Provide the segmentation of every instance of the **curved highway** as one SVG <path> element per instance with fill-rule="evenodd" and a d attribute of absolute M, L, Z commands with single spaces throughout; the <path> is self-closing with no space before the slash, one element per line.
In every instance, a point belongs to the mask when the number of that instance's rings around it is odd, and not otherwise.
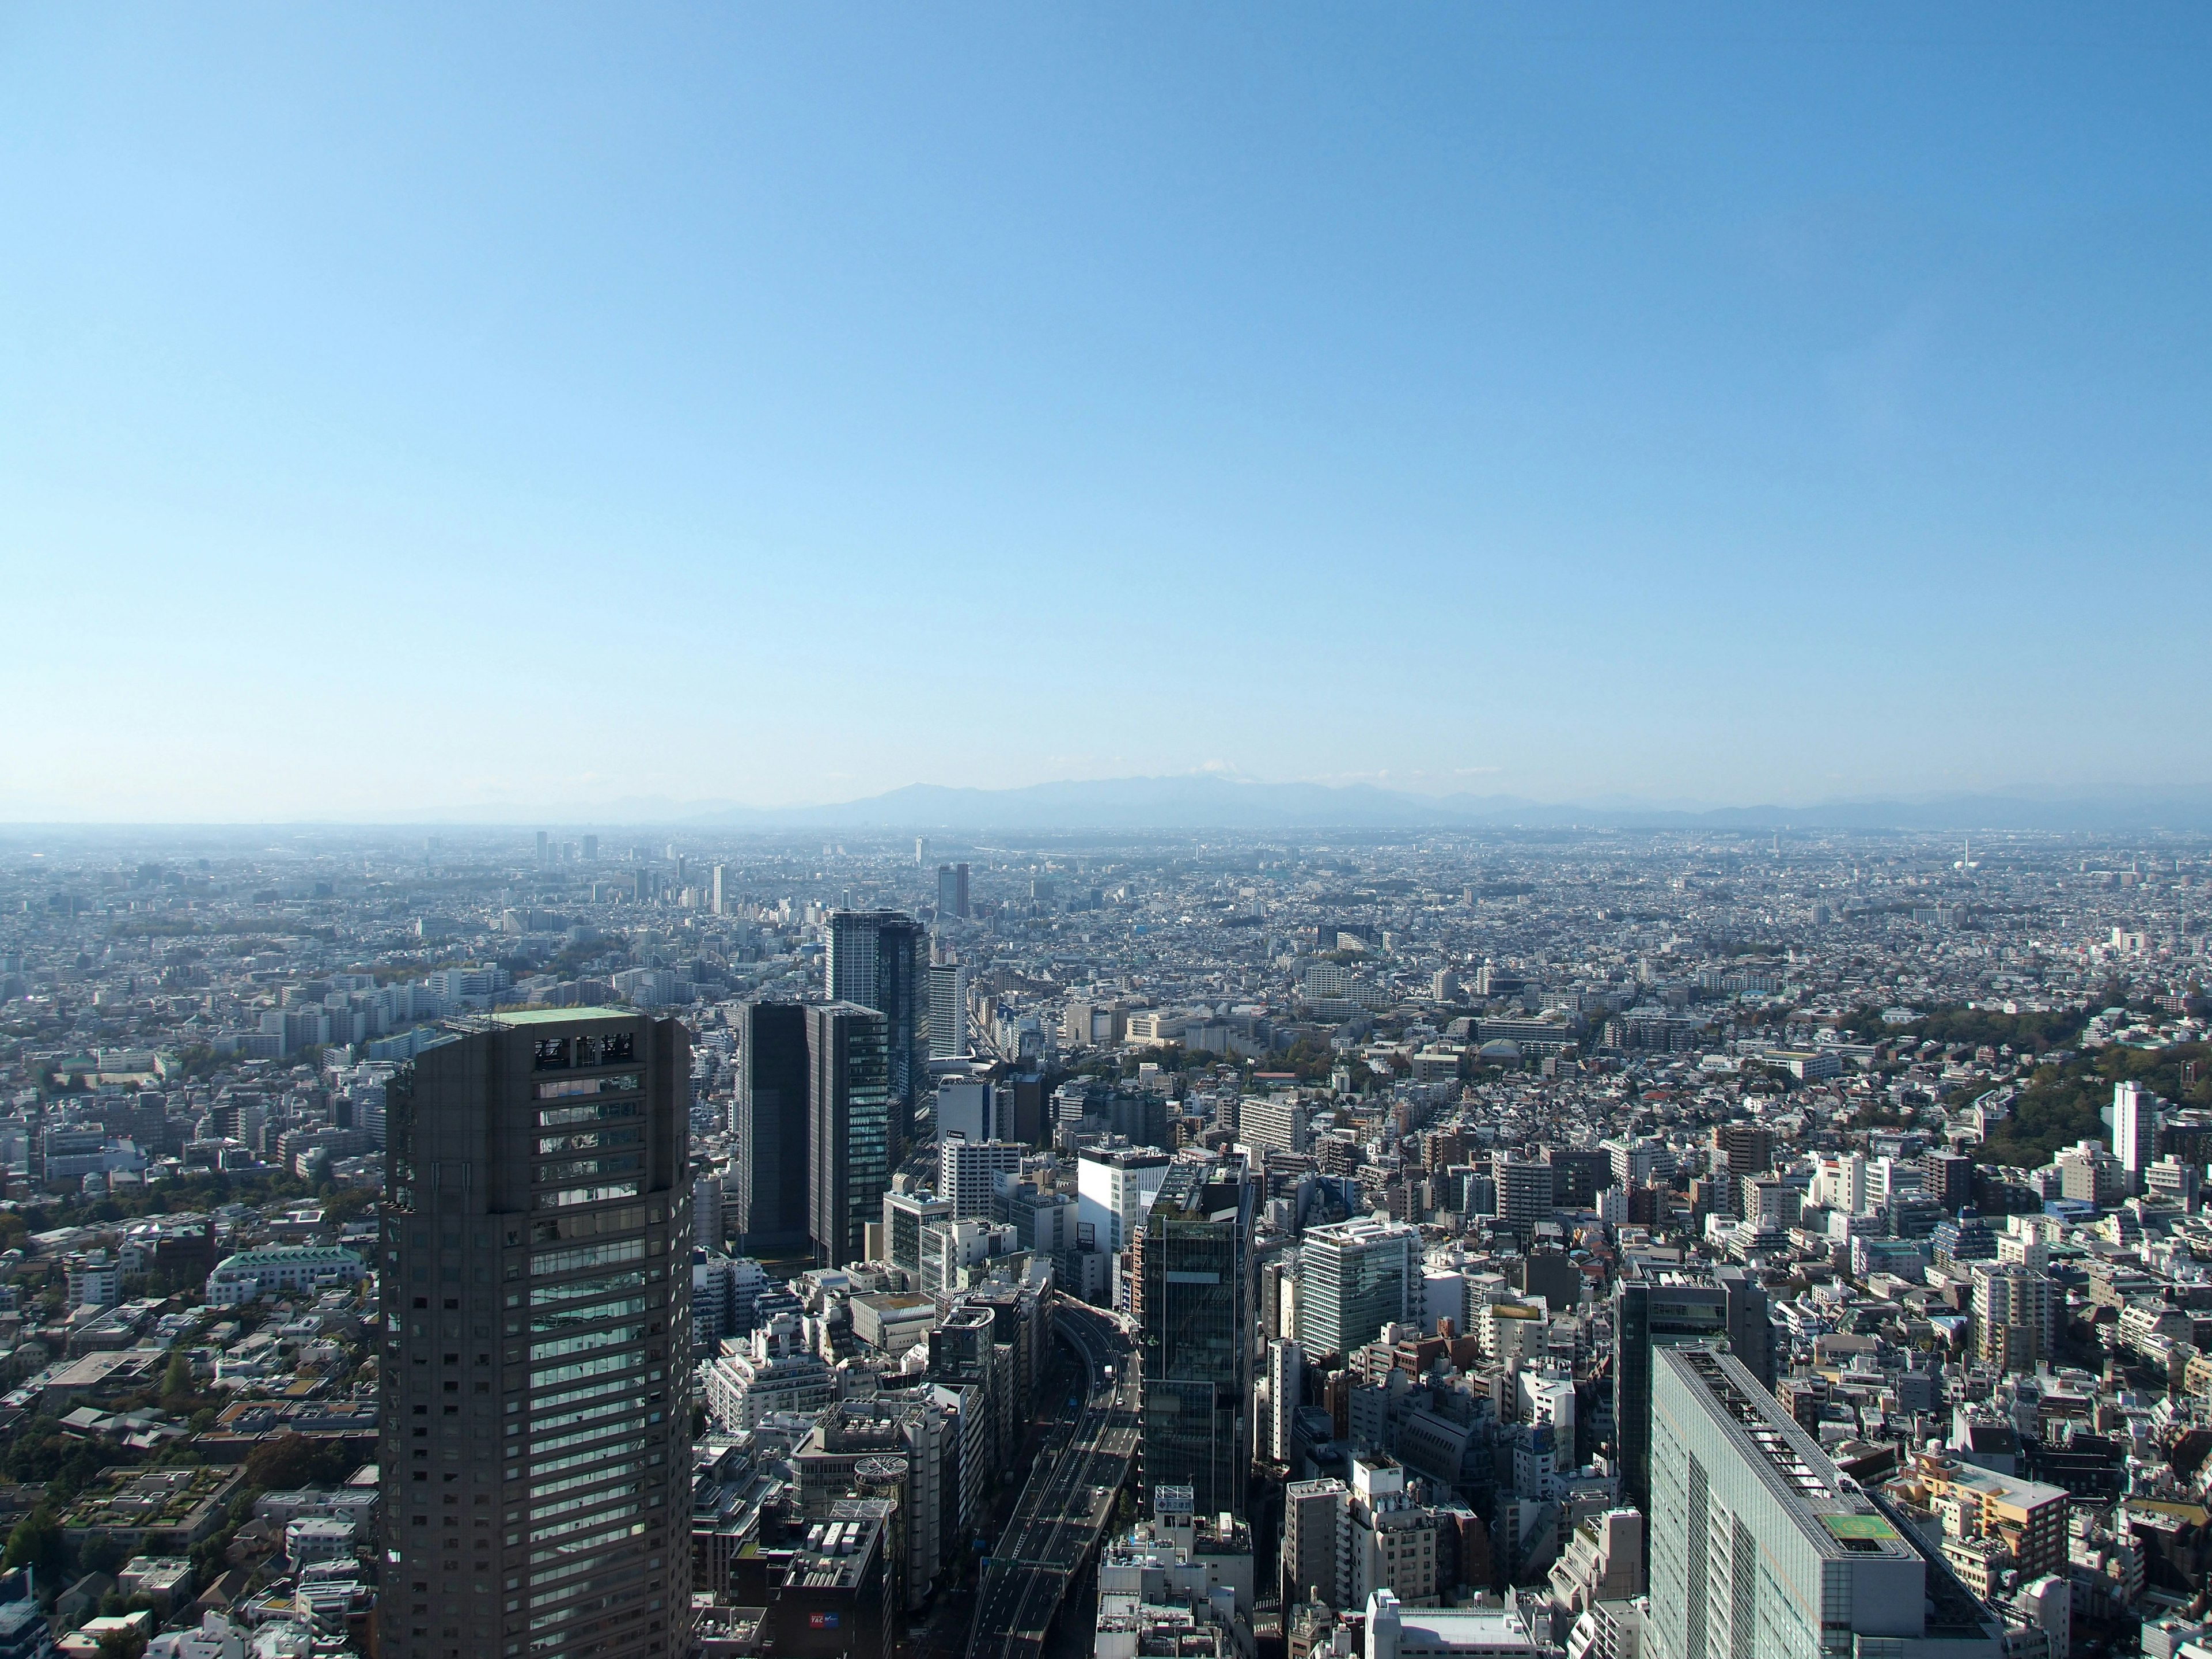
<path fill-rule="evenodd" d="M 1040 1451 L 1011 1518 L 982 1574 L 967 1651 L 970 1658 L 1036 1659 L 1062 1601 L 1110 1522 L 1115 1498 L 1129 1477 L 1138 1445 L 1139 1389 L 1133 1346 L 1122 1324 L 1111 1314 L 1061 1296 L 1054 1296 L 1054 1332 L 1084 1359 L 1088 1380 L 1084 1399 Z"/>

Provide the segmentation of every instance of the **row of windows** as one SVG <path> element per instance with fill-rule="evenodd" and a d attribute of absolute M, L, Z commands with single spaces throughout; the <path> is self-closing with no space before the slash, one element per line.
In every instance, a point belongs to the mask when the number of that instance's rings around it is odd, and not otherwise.
<path fill-rule="evenodd" d="M 635 1034 L 630 1031 L 601 1036 L 583 1036 L 574 1038 L 556 1037 L 537 1039 L 533 1049 L 533 1068 L 538 1071 L 568 1069 L 572 1064 L 579 1069 L 635 1061 Z"/>
<path fill-rule="evenodd" d="M 572 1420 L 574 1413 L 568 1417 L 547 1417 L 543 1413 L 573 1407 L 580 1407 L 617 1397 L 628 1404 L 635 1405 L 634 1380 L 625 1376 L 616 1376 L 532 1399 L 533 1421 L 538 1426 Z"/>
<path fill-rule="evenodd" d="M 635 1146 L 640 1144 L 641 1131 L 636 1128 L 592 1129 L 563 1134 L 540 1137 L 537 1143 L 537 1155 L 541 1157 L 607 1148 Z"/>
<path fill-rule="evenodd" d="M 531 1344 L 530 1357 L 533 1363 L 571 1354 L 627 1345 L 641 1340 L 647 1333 L 644 1324 L 632 1324 Z"/>
<path fill-rule="evenodd" d="M 643 1170 L 643 1156 L 633 1153 L 562 1160 L 534 1167 L 532 1176 L 533 1184 L 562 1183 L 595 1176 L 623 1174 Z"/>
<path fill-rule="evenodd" d="M 578 1579 L 574 1583 L 562 1585 L 557 1582 L 567 1574 L 587 1571 L 595 1565 L 591 1559 L 580 1559 L 568 1565 L 564 1570 L 532 1575 L 533 1599 L 542 1602 L 556 1596 L 607 1590 L 640 1580 L 647 1567 L 636 1565 L 620 1571 Z M 662 1565 L 662 1558 L 655 1557 L 649 1565 L 656 1569 Z"/>
<path fill-rule="evenodd" d="M 625 1316 L 644 1313 L 647 1299 L 641 1295 L 635 1295 L 623 1299 L 546 1310 L 533 1316 L 530 1328 L 533 1334 L 547 1333 Z M 545 1357 L 533 1350 L 533 1358 Z"/>
<path fill-rule="evenodd" d="M 643 1522 L 633 1522 L 598 1533 L 584 1533 L 553 1547 L 532 1552 L 528 1559 L 533 1567 L 548 1563 L 573 1564 L 588 1559 L 622 1540 L 642 1535 L 646 1529 Z M 605 1520 L 636 1514 L 639 1506 L 631 1504 L 611 1516 L 592 1516 L 569 1524 L 579 1528 L 598 1526 Z"/>
<path fill-rule="evenodd" d="M 543 1544 L 579 1531 L 641 1513 L 642 1505 L 635 1503 L 533 1528 L 528 1534 L 532 1545 Z M 585 1498 L 572 1498 L 541 1511 L 533 1510 L 533 1519 L 562 1514 L 601 1504 L 603 1500 L 618 1498 L 643 1492 L 641 1484 L 628 1492 L 619 1489 Z M 532 1562 L 541 1558 L 532 1554 Z"/>
<path fill-rule="evenodd" d="M 572 1431 L 542 1438 L 533 1437 L 528 1448 L 532 1459 L 560 1449 L 589 1441 L 619 1429 L 623 1420 L 634 1411 L 633 1402 L 626 1397 L 593 1413 L 569 1413 L 564 1423 L 587 1418 L 595 1419 Z"/>
<path fill-rule="evenodd" d="M 643 1239 L 624 1239 L 538 1254 L 532 1257 L 530 1265 L 532 1278 L 563 1273 L 590 1267 L 641 1261 L 646 1254 Z"/>
<path fill-rule="evenodd" d="M 539 1193 L 535 1196 L 533 1207 L 541 1211 L 637 1196 L 642 1188 L 639 1178 L 606 1182 L 589 1187 L 570 1188 Z"/>
<path fill-rule="evenodd" d="M 595 1486 L 611 1479 L 641 1474 L 645 1466 L 641 1459 L 634 1458 L 551 1482 L 541 1482 L 533 1476 L 532 1493 L 534 1504 L 547 1495 Z M 642 1488 L 633 1486 L 611 1489 L 605 1492 L 593 1494 L 588 1501 L 597 1502 L 600 1497 L 628 1495 Z M 533 1510 L 538 1515 L 552 1512 L 544 1507 Z M 596 1455 L 588 1461 L 598 1462 Z"/>
<path fill-rule="evenodd" d="M 643 1288 L 646 1275 L 641 1268 L 600 1275 L 595 1278 L 532 1287 L 528 1298 L 532 1308 L 568 1302 L 582 1300 Z M 515 1305 L 515 1299 L 511 1299 L 509 1305 Z"/>
<path fill-rule="evenodd" d="M 648 1212 L 655 1223 L 664 1218 L 663 1206 L 657 1202 L 650 1206 L 635 1205 L 608 1212 L 535 1219 L 532 1224 L 531 1243 L 534 1246 L 635 1231 L 646 1226 Z"/>
<path fill-rule="evenodd" d="M 530 1373 L 532 1389 L 568 1382 L 634 1370 L 649 1356 L 640 1351 L 617 1354 L 596 1359 L 581 1361 Z"/>
<path fill-rule="evenodd" d="M 537 1448 L 533 1444 L 532 1469 L 534 1476 L 560 1472 L 563 1469 L 642 1450 L 646 1441 L 641 1437 L 626 1441 L 610 1443 L 586 1453 L 573 1453 L 565 1456 L 539 1459 Z M 556 1490 L 551 1487 L 533 1487 L 538 1492 Z M 621 1470 L 610 1467 L 606 1473 L 635 1472 Z"/>
<path fill-rule="evenodd" d="M 576 1603 L 556 1611 L 532 1617 L 528 1626 L 532 1632 L 550 1630 L 579 1618 L 613 1609 L 640 1600 L 644 1595 L 641 1587 L 605 1593 L 598 1601 Z"/>
<path fill-rule="evenodd" d="M 584 1079 L 558 1079 L 541 1081 L 536 1085 L 535 1094 L 538 1101 L 635 1091 L 641 1087 L 641 1079 L 636 1073 Z"/>

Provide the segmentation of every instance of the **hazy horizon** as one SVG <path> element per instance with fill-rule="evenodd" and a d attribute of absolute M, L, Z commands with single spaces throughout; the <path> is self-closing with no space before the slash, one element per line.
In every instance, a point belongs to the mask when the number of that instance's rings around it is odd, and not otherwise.
<path fill-rule="evenodd" d="M 0 264 L 0 525 L 15 620 L 0 688 L 17 717 L 0 769 L 0 820 L 336 821 L 627 800 L 847 803 L 911 784 L 988 788 L 1198 773 L 1552 801 L 1797 804 L 2005 792 L 2194 791 L 2212 777 L 2212 653 L 2196 645 L 2212 496 L 2207 12 L 1870 6 L 1820 20 L 1758 8 L 1103 9 L 869 13 L 399 7 L 363 12 L 12 10 L 0 28 L 0 193 L 19 254 Z"/>

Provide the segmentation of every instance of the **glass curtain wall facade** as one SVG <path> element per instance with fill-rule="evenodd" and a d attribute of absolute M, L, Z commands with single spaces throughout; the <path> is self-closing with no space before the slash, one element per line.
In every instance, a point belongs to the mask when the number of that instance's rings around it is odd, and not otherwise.
<path fill-rule="evenodd" d="M 890 1024 L 882 1012 L 851 1003 L 838 1002 L 806 1007 L 810 1073 L 808 1181 L 809 1233 L 817 1265 L 832 1267 L 865 1259 L 866 1225 L 881 1218 L 883 1198 L 889 1188 L 892 1152 Z"/>
<path fill-rule="evenodd" d="M 1686 1347 L 1657 1351 L 1653 1364 L 1649 1648 L 1662 1659 L 1835 1659 L 1835 1656 L 1881 1655 L 1882 1659 L 1997 1659 L 2003 1650 L 2001 1626 L 1939 1559 L 1926 1553 L 1883 1507 L 1841 1472 L 1746 1368 L 1717 1348 Z"/>
<path fill-rule="evenodd" d="M 1133 1245 L 1132 1280 L 1142 1382 L 1139 1478 L 1146 1496 L 1163 1486 L 1189 1486 L 1200 1513 L 1244 1509 L 1244 1475 L 1249 1464 L 1253 1333 L 1250 1246 L 1257 1188 L 1238 1164 L 1181 1164 L 1172 1166 Z"/>
<path fill-rule="evenodd" d="M 830 916 L 825 958 L 825 987 L 830 998 L 878 1011 L 886 1020 L 885 1056 L 894 1154 L 910 1144 L 912 1114 L 927 1085 L 929 946 L 927 931 L 911 915 L 892 910 L 836 910 Z"/>

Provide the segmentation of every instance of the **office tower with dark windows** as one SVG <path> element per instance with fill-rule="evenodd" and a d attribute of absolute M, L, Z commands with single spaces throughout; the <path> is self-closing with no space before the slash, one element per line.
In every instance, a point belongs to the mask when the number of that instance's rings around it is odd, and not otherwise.
<path fill-rule="evenodd" d="M 886 1020 L 885 1052 L 894 1157 L 909 1144 L 912 1114 L 927 1083 L 929 994 L 925 981 L 929 963 L 928 935 L 919 922 L 903 912 L 885 910 L 833 910 L 829 920 L 825 958 L 825 986 L 829 998 L 878 1011 Z"/>
<path fill-rule="evenodd" d="M 954 902 L 953 914 L 958 920 L 969 920 L 971 916 L 971 906 L 969 884 L 969 866 L 965 861 L 954 865 Z"/>
<path fill-rule="evenodd" d="M 1254 1324 L 1250 1284 L 1250 1244 L 1259 1189 L 1239 1163 L 1181 1163 L 1170 1166 L 1132 1248 L 1131 1279 L 1141 1377 L 1140 1480 L 1147 1494 L 1167 1486 L 1190 1486 L 1200 1513 L 1244 1510 L 1244 1479 L 1251 1457 Z"/>
<path fill-rule="evenodd" d="M 937 866 L 937 917 L 941 923 L 958 917 L 958 888 L 953 867 L 950 863 Z"/>
<path fill-rule="evenodd" d="M 380 1458 L 385 1553 L 379 1613 L 380 1652 L 397 1659 L 562 1659 L 577 1655 L 674 1659 L 690 1648 L 690 1184 L 687 1170 L 689 1042 L 682 1024 L 625 1010 L 585 1008 L 501 1015 L 423 1049 L 387 1084 L 388 1150 L 380 1277 L 383 1327 Z"/>
<path fill-rule="evenodd" d="M 804 1255 L 811 1249 L 808 1202 L 810 1067 L 806 1009 L 798 1003 L 760 1002 L 743 1006 L 738 1018 L 736 1088 L 732 1107 L 732 1127 L 738 1146 L 739 1176 L 734 1218 L 740 1254 L 771 1259 Z"/>
<path fill-rule="evenodd" d="M 1772 1330 L 1765 1291 L 1754 1277 L 1740 1268 L 1723 1268 L 1710 1273 L 1684 1270 L 1626 1276 L 1616 1283 L 1613 1301 L 1614 1341 L 1613 1401 L 1616 1443 L 1627 1493 L 1634 1504 L 1649 1511 L 1649 1459 L 1653 1366 L 1658 1352 L 1686 1344 L 1725 1345 L 1763 1387 L 1771 1387 L 1774 1379 Z"/>
<path fill-rule="evenodd" d="M 928 1058 L 933 1060 L 964 1058 L 969 1054 L 965 967 L 958 963 L 933 963 L 927 969 Z"/>
<path fill-rule="evenodd" d="M 892 1097 L 890 1082 L 890 1022 L 882 1012 L 844 1000 L 805 1007 L 809 1072 L 807 1193 L 809 1236 L 817 1265 L 833 1267 L 866 1259 L 866 1225 L 880 1218 L 882 1201 L 890 1180 Z"/>

